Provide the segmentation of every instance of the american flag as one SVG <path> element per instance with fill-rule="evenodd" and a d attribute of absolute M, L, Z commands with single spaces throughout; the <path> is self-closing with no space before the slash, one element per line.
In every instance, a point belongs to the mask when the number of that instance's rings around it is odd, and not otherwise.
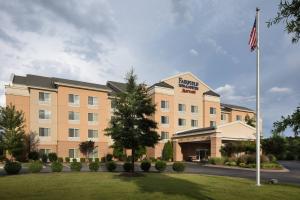
<path fill-rule="evenodd" d="M 253 27 L 251 31 L 249 41 L 248 43 L 252 52 L 253 51 L 256 49 L 257 45 L 257 40 L 256 25 L 256 19 L 255 19 Z"/>

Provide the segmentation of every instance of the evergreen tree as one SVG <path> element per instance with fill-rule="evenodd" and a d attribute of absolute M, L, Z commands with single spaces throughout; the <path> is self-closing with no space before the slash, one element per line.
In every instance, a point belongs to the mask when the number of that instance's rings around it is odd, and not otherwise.
<path fill-rule="evenodd" d="M 166 161 L 169 161 L 173 159 L 173 150 L 172 143 L 169 141 L 165 143 L 163 148 L 162 155 L 162 159 Z"/>
<path fill-rule="evenodd" d="M 254 127 L 256 126 L 256 121 L 254 117 L 250 118 L 251 117 L 247 114 L 245 117 L 245 121 L 247 125 Z"/>
<path fill-rule="evenodd" d="M 116 98 L 113 102 L 115 106 L 114 115 L 110 122 L 110 127 L 106 129 L 106 135 L 111 136 L 112 139 L 123 147 L 132 150 L 132 158 L 131 160 L 134 167 L 135 160 L 136 150 L 141 147 L 153 147 L 158 142 L 159 138 L 158 134 L 155 130 L 157 127 L 157 123 L 150 118 L 155 112 L 155 106 L 152 102 L 151 98 L 147 95 L 147 90 L 144 84 L 137 84 L 136 82 L 137 78 L 132 69 L 127 75 L 126 79 L 127 81 L 126 88 L 126 92 L 118 94 Z"/>
<path fill-rule="evenodd" d="M 8 152 L 12 157 L 16 158 L 22 154 L 24 150 L 25 146 L 24 141 L 24 137 L 25 133 L 24 129 L 25 125 L 24 124 L 25 120 L 23 111 L 16 110 L 15 106 L 11 104 L 9 106 L 3 107 L 0 108 L 0 126 L 3 130 L 4 132 L 0 137 L 0 148 L 1 148 Z"/>

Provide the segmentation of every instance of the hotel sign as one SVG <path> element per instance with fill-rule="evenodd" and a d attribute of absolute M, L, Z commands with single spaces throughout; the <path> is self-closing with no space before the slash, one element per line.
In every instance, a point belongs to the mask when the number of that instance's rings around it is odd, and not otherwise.
<path fill-rule="evenodd" d="M 182 92 L 185 93 L 190 93 L 195 94 L 196 92 L 199 88 L 199 83 L 197 82 L 192 81 L 183 79 L 179 77 L 179 87 L 183 88 L 182 89 Z"/>

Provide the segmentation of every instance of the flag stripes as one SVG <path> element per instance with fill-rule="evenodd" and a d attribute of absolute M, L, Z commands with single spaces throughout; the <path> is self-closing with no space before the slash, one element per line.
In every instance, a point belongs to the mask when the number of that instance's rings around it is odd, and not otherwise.
<path fill-rule="evenodd" d="M 249 41 L 248 43 L 252 52 L 253 51 L 256 49 L 257 45 L 256 25 L 256 19 L 255 19 L 253 27 L 251 31 Z"/>

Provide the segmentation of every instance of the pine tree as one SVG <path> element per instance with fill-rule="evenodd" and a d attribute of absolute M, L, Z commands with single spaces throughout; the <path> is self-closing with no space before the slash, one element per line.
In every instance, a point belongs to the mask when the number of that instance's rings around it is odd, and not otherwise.
<path fill-rule="evenodd" d="M 172 144 L 169 140 L 166 144 L 165 142 L 162 153 L 162 159 L 166 161 L 169 161 L 173 159 L 173 149 Z"/>

